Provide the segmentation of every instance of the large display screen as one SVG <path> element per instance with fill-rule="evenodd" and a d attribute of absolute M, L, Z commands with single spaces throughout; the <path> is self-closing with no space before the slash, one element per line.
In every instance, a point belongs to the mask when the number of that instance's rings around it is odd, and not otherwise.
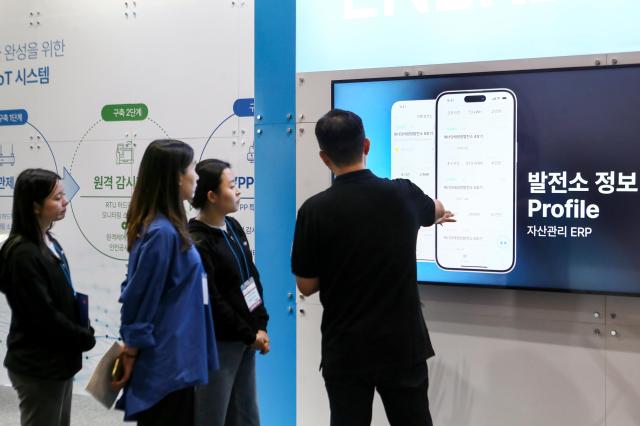
<path fill-rule="evenodd" d="M 640 165 L 640 66 L 629 66 L 433 76 L 415 78 L 333 81 L 333 106 L 360 114 L 372 146 L 366 165 L 380 177 L 408 178 L 455 213 L 458 222 L 419 230 L 416 253 L 418 277 L 420 282 L 640 295 L 640 197 L 637 176 Z"/>

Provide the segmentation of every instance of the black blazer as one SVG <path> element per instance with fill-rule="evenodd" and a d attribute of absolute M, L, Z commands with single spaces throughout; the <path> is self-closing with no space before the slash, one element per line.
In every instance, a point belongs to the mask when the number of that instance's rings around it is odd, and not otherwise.
<path fill-rule="evenodd" d="M 208 287 L 212 308 L 216 338 L 220 341 L 241 341 L 250 346 L 255 341 L 257 330 L 267 331 L 269 316 L 265 307 L 261 280 L 253 259 L 246 235 L 239 222 L 231 217 L 227 217 L 227 222 L 239 239 L 248 265 L 250 275 L 254 278 L 257 288 L 263 303 L 252 312 L 249 311 L 240 287 L 243 281 L 237 262 L 226 241 L 222 230 L 211 227 L 195 219 L 189 221 L 189 231 L 200 254 L 208 280 Z M 238 248 L 230 233 L 228 242 Z M 243 260 L 238 259 L 244 269 Z"/>
<path fill-rule="evenodd" d="M 70 378 L 82 368 L 82 352 L 91 349 L 95 344 L 93 329 L 79 325 L 79 317 L 73 291 L 65 276 L 58 259 L 48 252 L 44 253 L 37 245 L 21 238 L 2 257 L 1 289 L 5 294 L 12 312 L 10 329 L 7 341 L 8 348 L 4 364 L 11 372 L 39 378 L 65 380 Z"/>

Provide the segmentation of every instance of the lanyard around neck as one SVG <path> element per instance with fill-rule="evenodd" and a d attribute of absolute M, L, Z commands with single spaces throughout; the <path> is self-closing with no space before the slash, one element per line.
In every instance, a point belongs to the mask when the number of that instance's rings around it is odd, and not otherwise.
<path fill-rule="evenodd" d="M 241 242 L 237 236 L 230 222 L 225 219 L 225 221 L 227 228 L 231 233 L 240 251 L 243 261 L 245 268 L 243 269 L 241 265 L 240 260 L 236 252 L 232 247 L 228 237 L 227 232 L 222 231 L 223 235 L 228 246 L 236 261 L 241 277 L 243 283 L 252 276 L 251 275 L 246 257 Z M 244 277 L 246 272 L 246 278 Z"/>
<path fill-rule="evenodd" d="M 76 292 L 73 286 L 71 279 L 70 272 L 66 258 L 62 249 L 57 242 L 51 241 L 55 251 L 59 255 L 60 266 L 68 284 L 71 289 L 75 298 Z"/>

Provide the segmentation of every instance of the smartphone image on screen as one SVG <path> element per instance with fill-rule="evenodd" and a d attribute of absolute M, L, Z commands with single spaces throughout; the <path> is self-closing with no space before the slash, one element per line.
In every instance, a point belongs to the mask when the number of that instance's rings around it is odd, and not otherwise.
<path fill-rule="evenodd" d="M 393 104 L 391 110 L 391 179 L 400 178 L 408 179 L 421 188 L 423 192 L 431 197 L 435 197 L 435 100 L 420 100 L 398 101 Z M 417 261 L 426 261 L 433 262 L 435 258 L 435 232 L 433 227 L 424 227 L 419 230 L 417 238 L 416 255 Z"/>
<path fill-rule="evenodd" d="M 515 239 L 516 223 L 515 205 L 516 199 L 516 95 L 508 89 L 488 89 L 484 90 L 443 92 L 436 99 L 436 197 L 456 215 L 457 222 L 438 226 L 436 230 L 436 262 L 440 268 L 448 270 L 463 270 L 499 273 L 506 273 L 514 267 L 516 259 L 516 243 Z"/>

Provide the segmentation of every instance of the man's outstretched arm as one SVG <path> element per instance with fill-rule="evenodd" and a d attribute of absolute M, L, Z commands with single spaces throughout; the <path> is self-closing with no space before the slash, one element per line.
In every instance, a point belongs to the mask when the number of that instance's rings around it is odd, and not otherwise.
<path fill-rule="evenodd" d="M 444 206 L 440 200 L 436 199 L 434 200 L 435 208 L 435 217 L 434 224 L 442 224 L 450 222 L 456 222 L 456 219 L 453 218 L 454 215 L 451 211 L 445 210 Z"/>

